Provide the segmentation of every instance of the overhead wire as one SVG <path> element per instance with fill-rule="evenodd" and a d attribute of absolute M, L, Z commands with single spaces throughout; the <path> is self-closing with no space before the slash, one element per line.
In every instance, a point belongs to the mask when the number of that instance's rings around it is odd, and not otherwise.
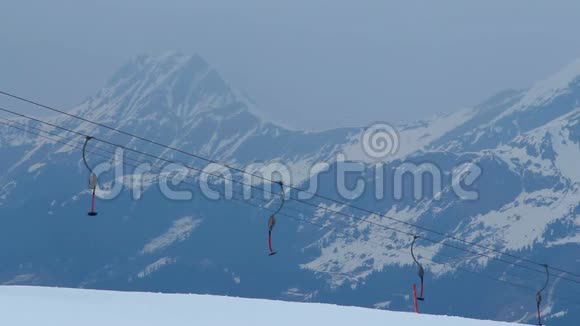
<path fill-rule="evenodd" d="M 363 222 L 412 237 L 418 235 L 411 232 L 398 229 L 391 227 L 362 218 L 335 210 L 328 207 L 318 205 L 292 197 L 290 192 L 288 199 L 339 215 Z M 444 242 L 421 236 L 422 239 L 436 244 L 440 244 L 444 246 L 494 260 L 538 273 L 543 274 L 546 272 L 519 263 L 513 262 L 500 258 L 471 250 Z M 249 184 L 232 178 L 228 178 L 221 175 L 209 172 L 187 165 L 183 164 L 184 167 L 188 168 L 201 173 L 205 173 L 226 180 L 244 185 L 259 190 L 268 192 L 276 197 L 281 195 L 268 189 Z M 76 131 L 45 121 L 20 113 L 0 107 L 0 111 L 6 112 L 66 131 L 85 137 L 90 136 L 80 132 Z M 173 160 L 169 160 L 164 158 L 108 141 L 101 138 L 93 137 L 94 140 L 116 147 L 122 148 L 126 150 L 169 163 L 181 164 Z M 554 278 L 559 278 L 573 283 L 580 284 L 580 281 L 566 277 L 562 275 L 559 275 Z M 552 269 L 559 270 L 557 267 Z"/>
<path fill-rule="evenodd" d="M 254 174 L 232 166 L 198 155 L 185 151 L 181 149 L 158 142 L 132 133 L 81 117 L 59 109 L 7 92 L 0 90 L 0 94 L 61 114 L 116 132 L 158 146 L 183 154 L 239 172 L 271 183 L 277 182 L 260 175 Z M 503 250 L 492 248 L 442 232 L 429 228 L 399 219 L 335 199 L 290 185 L 287 187 L 292 190 L 302 192 L 354 209 L 362 211 L 366 213 L 375 215 L 424 231 L 435 234 L 448 239 L 456 241 L 491 252 L 502 255 L 542 267 L 546 264 L 527 258 L 512 254 Z M 557 271 L 573 276 L 580 277 L 580 273 L 569 271 L 558 267 L 550 266 L 551 269 Z M 543 273 L 540 269 L 535 271 Z"/>
<path fill-rule="evenodd" d="M 361 239 L 343 231 L 337 230 L 325 225 L 281 212 L 277 213 L 296 221 L 316 226 L 322 229 L 329 229 L 341 236 L 354 238 L 368 243 L 402 253 L 406 255 L 410 255 L 410 253 L 395 247 L 367 239 Z M 486 278 L 495 281 L 501 282 L 519 288 L 533 292 L 537 290 L 528 286 L 492 276 L 485 273 L 475 271 L 464 268 L 460 266 L 451 264 L 447 262 L 443 262 L 427 257 L 422 258 L 426 260 L 438 265 L 442 265 L 478 276 Z M 73 145 L 69 142 L 51 138 L 1 121 L 0 124 L 32 134 L 40 137 L 79 150 L 83 147 Z M 252 207 L 272 212 L 277 211 L 265 206 L 257 205 L 251 202 L 232 197 L 232 199 Z M 555 298 L 573 303 L 580 304 L 579 302 L 567 297 L 552 295 Z M 93 151 L 96 148 L 92 148 L 88 152 L 107 159 L 111 158 Z M 124 164 L 138 168 L 138 165 L 122 162 Z M 198 188 L 197 184 L 183 182 Z M 344 227 L 351 228 L 354 226 L 338 224 Z M 314 272 L 327 273 L 324 271 L 316 271 Z M 61 136 L 61 139 L 67 139 Z M 109 152 L 111 155 L 115 152 Z M 337 273 L 328 273 L 332 275 Z M 354 275 L 352 278 L 357 279 Z M 6 121 L 7 119 L 0 118 Z M 48 131 L 42 131 L 46 133 Z M 137 160 L 135 162 L 141 162 Z M 331 224 L 335 224 L 333 221 Z"/>

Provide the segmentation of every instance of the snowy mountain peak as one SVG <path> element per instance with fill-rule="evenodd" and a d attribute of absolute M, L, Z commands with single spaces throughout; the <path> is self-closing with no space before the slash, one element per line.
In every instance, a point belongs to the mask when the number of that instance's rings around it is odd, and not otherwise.
<path fill-rule="evenodd" d="M 541 107 L 546 108 L 550 108 L 555 114 L 546 114 L 552 119 L 568 112 L 572 109 L 580 105 L 580 57 L 556 73 L 543 80 L 536 83 L 529 89 L 523 93 L 521 99 L 508 109 L 498 116 L 494 121 L 498 121 L 523 111 L 532 110 L 536 110 Z"/>
<path fill-rule="evenodd" d="M 159 73 L 164 71 L 167 72 L 179 69 L 189 61 L 196 61 L 200 68 L 207 69 L 209 66 L 205 60 L 198 55 L 186 55 L 176 52 L 168 52 L 155 56 L 145 55 L 139 55 L 130 60 L 117 71 L 110 82 L 110 84 L 114 84 L 119 80 L 126 78 L 131 75 L 136 74 L 146 75 L 155 72 Z"/>
<path fill-rule="evenodd" d="M 528 91 L 520 103 L 521 106 L 535 106 L 543 104 L 568 91 L 569 88 L 572 87 L 580 82 L 580 58 L 576 60 L 548 78 L 537 83 Z"/>
<path fill-rule="evenodd" d="M 218 73 L 199 55 L 185 55 L 174 52 L 170 52 L 157 56 L 138 56 L 120 68 L 113 76 L 107 85 L 92 97 L 75 109 L 77 114 L 121 127 L 130 122 L 139 124 L 139 121 L 154 121 L 162 125 L 173 121 L 173 126 L 181 128 L 187 123 L 191 124 L 200 119 L 201 115 L 211 114 L 222 118 L 242 113 L 246 113 L 247 109 L 246 101 L 239 96 Z"/>

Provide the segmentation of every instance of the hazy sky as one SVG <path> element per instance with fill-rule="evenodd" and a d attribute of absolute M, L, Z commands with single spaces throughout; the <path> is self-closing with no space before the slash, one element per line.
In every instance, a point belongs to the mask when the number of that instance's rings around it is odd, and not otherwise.
<path fill-rule="evenodd" d="M 119 66 L 135 55 L 160 53 L 169 50 L 201 54 L 235 86 L 252 97 L 266 117 L 294 128 L 319 129 L 350 125 L 364 125 L 375 120 L 395 122 L 413 120 L 475 104 L 501 89 L 526 87 L 580 56 L 580 1 L 490 0 L 470 1 L 462 0 L 388 1 L 298 0 L 288 1 L 266 0 L 179 0 L 173 1 L 129 0 L 82 1 L 78 0 L 14 1 L 0 0 L 0 88 L 62 107 L 70 107 L 99 89 Z M 0 97 L 0 105 L 8 103 Z"/>

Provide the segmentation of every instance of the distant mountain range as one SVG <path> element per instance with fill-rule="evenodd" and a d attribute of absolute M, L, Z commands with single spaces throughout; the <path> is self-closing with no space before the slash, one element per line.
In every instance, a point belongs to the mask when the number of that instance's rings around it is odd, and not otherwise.
<path fill-rule="evenodd" d="M 350 204 L 528 259 L 580 273 L 580 168 L 580 60 L 529 89 L 505 91 L 476 106 L 428 120 L 398 126 L 398 152 L 379 160 L 365 155 L 363 143 L 365 128 L 345 128 L 316 132 L 288 130 L 258 117 L 251 103 L 232 88 L 202 57 L 171 54 L 155 57 L 137 57 L 119 70 L 102 90 L 68 112 L 241 169 L 252 163 L 284 163 L 292 173 L 291 185 L 306 188 L 317 180 L 317 193 L 344 202 L 336 188 L 336 172 L 343 160 L 363 162 L 365 169 L 355 177 L 367 182 L 364 192 Z M 270 212 L 229 200 L 212 201 L 184 183 L 176 188 L 193 189 L 192 201 L 169 201 L 148 177 L 142 199 L 134 200 L 129 190 L 112 200 L 99 200 L 97 218 L 86 216 L 90 193 L 80 150 L 84 138 L 28 119 L 10 117 L 23 129 L 67 142 L 63 144 L 0 124 L 0 281 L 4 284 L 50 285 L 122 290 L 210 293 L 301 301 L 318 301 L 399 310 L 411 310 L 410 285 L 418 280 L 409 252 L 410 236 L 390 231 L 378 224 L 460 246 L 465 245 L 386 218 L 317 197 L 307 200 L 312 206 L 288 200 L 282 211 L 326 228 L 279 216 L 275 232 L 276 256 L 266 257 L 266 221 Z M 535 291 L 545 283 L 545 275 L 419 239 L 417 250 L 427 268 L 425 312 L 524 322 L 535 321 Z M 420 167 L 428 163 L 441 169 L 443 182 L 442 190 L 415 200 L 407 178 L 403 198 L 395 199 L 389 186 L 382 200 L 374 197 L 378 179 L 392 175 L 406 162 Z M 42 119 L 81 133 L 201 169 L 207 162 L 63 115 Z M 561 279 L 555 270 L 544 296 L 543 312 L 550 324 L 573 325 L 580 317 L 580 284 Z M 454 179 L 454 170 L 467 164 L 478 167 L 482 173 L 469 188 L 478 193 L 478 200 L 461 200 L 453 186 L 466 180 Z M 126 168 L 122 176 L 103 175 L 99 181 L 104 188 L 135 181 L 136 172 Z M 157 164 L 165 163 L 142 154 L 125 151 L 131 159 Z M 308 169 L 318 162 L 327 162 L 329 171 L 311 175 Z M 486 255 L 543 269 L 526 262 L 484 251 Z M 101 157 L 88 153 L 91 163 L 107 162 L 111 154 Z M 488 277 L 523 285 L 523 289 L 493 280 Z M 113 147 L 94 141 L 102 150 L 113 151 Z M 448 264 L 429 264 L 428 258 Z M 434 185 L 428 180 L 422 184 L 427 189 Z M 579 282 L 580 277 L 563 275 Z"/>

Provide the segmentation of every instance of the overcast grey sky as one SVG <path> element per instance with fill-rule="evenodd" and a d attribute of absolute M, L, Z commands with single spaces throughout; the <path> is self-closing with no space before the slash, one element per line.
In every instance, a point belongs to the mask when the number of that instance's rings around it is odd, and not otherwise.
<path fill-rule="evenodd" d="M 219 70 L 232 84 L 252 97 L 265 117 L 295 128 L 317 129 L 366 124 L 374 120 L 397 122 L 413 120 L 475 104 L 501 89 L 526 87 L 580 56 L 580 1 L 504 0 L 467 1 L 463 0 L 388 1 L 384 0 L 299 0 L 287 1 L 265 0 L 175 0 L 171 1 L 133 0 L 78 1 L 74 0 L 29 1 L 0 0 L 0 88 L 62 107 L 70 107 L 99 89 L 119 66 L 135 55 L 160 53 L 169 50 L 200 54 Z"/>

